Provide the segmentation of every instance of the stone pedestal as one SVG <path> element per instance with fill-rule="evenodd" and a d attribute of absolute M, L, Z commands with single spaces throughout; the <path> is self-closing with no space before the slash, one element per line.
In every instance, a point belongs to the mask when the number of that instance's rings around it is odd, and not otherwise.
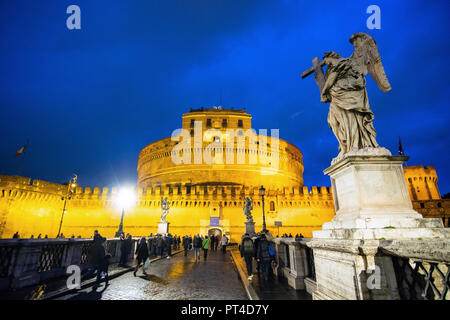
<path fill-rule="evenodd" d="M 306 245 L 313 248 L 317 286 L 312 299 L 348 299 L 352 300 L 399 299 L 398 289 L 391 257 L 381 252 L 381 242 L 400 240 L 413 241 L 431 239 L 438 240 L 450 237 L 450 229 L 444 229 L 441 219 L 424 219 L 420 214 L 413 210 L 403 171 L 402 163 L 409 158 L 404 156 L 376 155 L 356 155 L 344 157 L 323 172 L 331 177 L 336 214 L 332 221 L 323 225 L 322 230 L 313 232 L 313 240 Z M 372 287 L 373 281 L 378 285 Z"/>
<path fill-rule="evenodd" d="M 165 234 L 166 236 L 169 232 L 169 224 L 171 223 L 167 222 L 159 222 L 158 225 L 158 232 L 156 233 L 163 235 Z"/>
<path fill-rule="evenodd" d="M 322 231 L 313 232 L 313 238 L 358 239 L 372 239 L 437 238 L 442 237 L 445 233 L 441 219 L 425 219 L 413 209 L 405 179 L 402 164 L 409 158 L 405 156 L 349 156 L 334 164 L 323 172 L 331 178 L 336 215 L 331 222 L 323 224 Z"/>
<path fill-rule="evenodd" d="M 255 222 L 251 221 L 247 221 L 246 223 L 245 221 L 246 229 L 246 233 L 247 233 L 251 236 L 252 236 L 256 235 L 255 228 Z"/>

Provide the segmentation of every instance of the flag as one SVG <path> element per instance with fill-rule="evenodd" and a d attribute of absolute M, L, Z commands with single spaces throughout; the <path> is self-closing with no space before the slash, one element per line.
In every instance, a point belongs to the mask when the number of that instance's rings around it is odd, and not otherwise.
<path fill-rule="evenodd" d="M 400 155 L 404 155 L 404 152 L 400 137 L 399 138 L 399 153 Z"/>
<path fill-rule="evenodd" d="M 26 149 L 28 145 L 28 141 L 26 144 L 15 153 L 15 157 L 17 157 L 23 154 Z"/>

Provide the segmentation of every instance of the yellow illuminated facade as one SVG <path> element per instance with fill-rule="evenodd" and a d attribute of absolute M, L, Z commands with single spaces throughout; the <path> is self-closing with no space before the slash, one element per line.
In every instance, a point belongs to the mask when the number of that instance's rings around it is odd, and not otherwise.
<path fill-rule="evenodd" d="M 185 136 L 169 137 L 152 143 L 143 148 L 139 155 L 137 170 L 138 174 L 135 205 L 125 210 L 124 231 L 135 236 L 145 236 L 156 232 L 161 215 L 161 197 L 168 197 L 170 209 L 167 219 L 170 223 L 170 233 L 179 235 L 192 234 L 224 233 L 230 235 L 232 241 L 239 241 L 245 230 L 245 218 L 243 211 L 245 197 L 252 197 L 254 203 L 253 216 L 258 231 L 262 229 L 262 200 L 258 190 L 263 185 L 266 189 L 264 205 L 267 228 L 275 235 L 279 234 L 275 222 L 282 222 L 279 233 L 301 233 L 306 237 L 312 236 L 312 230 L 320 230 L 323 223 L 331 220 L 335 214 L 331 187 L 307 187 L 303 185 L 303 160 L 301 150 L 288 142 L 277 138 L 268 130 L 251 135 L 251 115 L 244 110 L 214 108 L 192 110 L 181 118 Z M 67 186 L 18 176 L 0 175 L 0 237 L 9 239 L 17 230 L 21 237 L 56 236 L 62 214 L 63 202 L 62 198 L 68 190 Z M 103 236 L 114 237 L 120 223 L 121 209 L 116 204 L 118 189 L 81 187 L 77 186 L 66 206 L 62 230 L 65 237 L 76 236 L 91 237 L 96 228 Z M 191 163 L 174 163 L 175 150 L 184 143 L 185 148 L 176 155 L 189 157 Z M 207 163 L 208 156 L 213 158 L 212 163 Z M 437 181 L 437 175 L 429 176 Z M 194 162 L 201 158 L 201 163 Z"/>

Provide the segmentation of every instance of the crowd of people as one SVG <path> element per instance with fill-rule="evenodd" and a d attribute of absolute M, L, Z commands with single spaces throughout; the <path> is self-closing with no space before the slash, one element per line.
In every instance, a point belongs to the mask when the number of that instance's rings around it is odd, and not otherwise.
<path fill-rule="evenodd" d="M 35 238 L 33 233 L 29 238 L 26 239 L 51 239 L 46 233 L 43 237 L 41 233 L 40 232 L 36 238 Z M 55 238 L 52 239 L 64 239 L 66 238 L 62 232 L 59 236 L 58 234 Z M 19 239 L 20 237 L 20 236 L 19 232 L 17 232 L 11 237 L 14 239 Z M 81 239 L 82 238 L 80 234 L 76 237 L 72 234 L 73 235 L 69 238 L 75 239 L 73 238 L 77 238 Z"/>
<path fill-rule="evenodd" d="M 229 240 L 226 235 L 220 236 L 221 235 L 202 236 L 197 234 L 192 237 L 191 235 L 186 235 L 181 238 L 176 235 L 172 236 L 171 234 L 163 235 L 158 234 L 154 235 L 150 234 L 149 237 L 143 237 L 137 242 L 135 253 L 137 263 L 134 270 L 134 276 L 142 268 L 143 275 L 147 275 L 149 264 L 149 259 L 153 257 L 157 257 L 170 259 L 172 255 L 172 250 L 184 248 L 184 256 L 188 256 L 189 251 L 193 251 L 196 262 L 200 261 L 201 251 L 203 251 L 203 258 L 206 262 L 208 255 L 208 251 L 216 251 L 219 249 L 222 253 L 226 253 Z M 261 272 L 266 281 L 269 279 L 271 263 L 275 260 L 275 251 L 267 238 L 272 236 L 267 232 L 262 232 L 253 237 L 246 233 L 242 236 L 242 240 L 239 249 L 241 256 L 245 260 L 248 276 L 248 280 L 252 281 L 253 275 L 253 262 L 255 259 L 258 274 Z M 96 286 L 98 286 L 102 278 L 108 284 L 108 270 L 111 258 L 111 254 L 105 251 L 106 238 L 101 236 L 97 230 L 94 231 L 93 242 L 89 249 L 88 256 L 89 267 L 87 272 L 83 277 L 88 277 L 96 273 Z M 131 235 L 122 233 L 120 236 L 120 260 L 118 266 L 126 268 L 133 249 L 133 240 Z M 294 238 L 291 233 L 284 233 L 281 238 Z M 43 237 L 40 233 L 36 239 L 49 239 L 48 234 Z M 296 239 L 301 239 L 305 237 L 300 233 L 295 236 Z M 17 231 L 12 238 L 20 238 L 19 233 Z M 62 233 L 55 238 L 65 238 Z M 34 239 L 33 235 L 29 239 Z M 76 238 L 73 234 L 71 238 Z"/>
<path fill-rule="evenodd" d="M 206 262 L 208 255 L 208 251 L 216 251 L 219 249 L 226 254 L 226 249 L 229 241 L 227 236 L 201 236 L 198 234 L 193 237 L 189 234 L 182 237 L 176 235 L 172 236 L 171 234 L 163 235 L 158 234 L 154 235 L 150 234 L 149 237 L 141 237 L 138 242 L 134 253 L 137 263 L 134 270 L 134 276 L 137 276 L 137 272 L 142 268 L 142 274 L 146 276 L 151 257 L 157 257 L 170 259 L 172 255 L 172 250 L 177 250 L 183 247 L 185 256 L 187 256 L 189 251 L 193 251 L 196 262 L 200 261 L 201 251 L 203 251 L 203 258 Z M 96 271 L 97 277 L 96 283 L 100 283 L 103 277 L 106 283 L 108 282 L 108 268 L 111 256 L 105 250 L 104 246 L 106 239 L 99 234 L 96 229 L 93 238 L 94 242 L 89 251 L 88 256 L 88 260 L 90 265 L 86 277 L 93 275 Z M 129 268 L 127 264 L 133 249 L 133 242 L 131 234 L 120 234 L 120 256 L 119 267 Z"/>
<path fill-rule="evenodd" d="M 182 245 L 184 249 L 184 254 L 186 257 L 191 249 L 194 253 L 195 261 L 196 262 L 200 261 L 201 251 L 203 249 L 203 258 L 206 262 L 208 254 L 208 250 L 213 251 L 217 251 L 219 247 L 222 253 L 226 253 L 226 249 L 229 241 L 226 235 L 221 236 L 217 235 L 205 236 L 201 236 L 198 234 L 193 237 L 193 239 L 191 235 L 185 235 L 182 241 Z"/>

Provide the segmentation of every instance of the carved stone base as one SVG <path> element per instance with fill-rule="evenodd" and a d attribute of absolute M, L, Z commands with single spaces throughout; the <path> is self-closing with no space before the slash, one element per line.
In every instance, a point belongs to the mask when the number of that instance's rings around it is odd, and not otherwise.
<path fill-rule="evenodd" d="M 407 253 L 406 257 L 417 256 L 424 243 L 433 241 L 437 244 L 428 252 L 437 251 L 438 246 L 447 243 L 445 239 L 450 237 L 450 229 L 444 228 L 441 219 L 424 219 L 420 214 L 413 210 L 403 171 L 402 163 L 408 159 L 403 156 L 385 156 L 360 155 L 345 157 L 324 171 L 331 179 L 336 215 L 330 223 L 325 223 L 320 231 L 313 231 L 313 240 L 306 245 L 313 249 L 316 278 L 316 290 L 313 294 L 313 299 L 354 300 L 400 299 L 391 256 L 384 251 L 382 247 L 398 241 L 419 243 L 416 248 Z M 442 252 L 448 252 L 445 248 Z"/>
<path fill-rule="evenodd" d="M 159 222 L 158 225 L 158 232 L 156 233 L 163 235 L 165 234 L 166 236 L 169 232 L 169 224 L 171 223 L 167 222 Z"/>
<path fill-rule="evenodd" d="M 246 233 L 248 233 L 251 237 L 256 235 L 255 230 L 255 222 L 250 221 L 246 221 L 248 222 L 245 222 L 246 228 Z"/>
<path fill-rule="evenodd" d="M 344 154 L 339 154 L 335 159 L 334 157 L 331 163 L 333 165 L 340 161 L 352 156 L 392 156 L 391 152 L 387 149 L 383 147 L 378 147 L 380 148 L 368 148 L 358 149 L 352 150 Z"/>

